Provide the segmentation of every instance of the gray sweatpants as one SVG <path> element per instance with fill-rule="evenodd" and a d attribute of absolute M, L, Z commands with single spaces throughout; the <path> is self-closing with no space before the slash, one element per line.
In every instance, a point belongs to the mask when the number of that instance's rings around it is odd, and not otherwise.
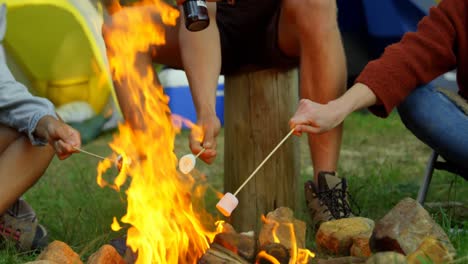
<path fill-rule="evenodd" d="M 34 136 L 34 132 L 38 122 L 44 116 L 49 115 L 57 118 L 53 104 L 48 99 L 33 96 L 24 85 L 16 81 L 9 69 L 6 63 L 5 52 L 2 44 L 6 30 L 6 4 L 0 4 L 0 123 L 16 129 L 22 133 L 26 133 L 34 145 L 43 145 L 47 143 L 43 140 Z"/>

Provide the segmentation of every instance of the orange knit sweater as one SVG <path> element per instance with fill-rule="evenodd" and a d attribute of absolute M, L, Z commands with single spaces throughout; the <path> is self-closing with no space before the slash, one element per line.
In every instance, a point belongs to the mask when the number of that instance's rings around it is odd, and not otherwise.
<path fill-rule="evenodd" d="M 406 96 L 419 85 L 426 84 L 440 75 L 450 70 L 457 69 L 457 79 L 460 95 L 468 100 L 468 0 L 443 0 L 438 6 L 432 7 L 428 15 L 419 22 L 417 31 L 406 33 L 400 42 L 387 47 L 380 58 L 369 63 L 355 81 L 367 85 L 376 95 L 383 104 L 371 106 L 370 111 L 379 116 L 387 117 L 393 108 L 403 101 Z"/>

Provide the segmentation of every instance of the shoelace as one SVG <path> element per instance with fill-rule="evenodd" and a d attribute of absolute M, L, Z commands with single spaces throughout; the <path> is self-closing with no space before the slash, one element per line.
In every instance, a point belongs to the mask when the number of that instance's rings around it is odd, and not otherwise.
<path fill-rule="evenodd" d="M 328 190 L 317 193 L 318 198 L 326 205 L 332 216 L 336 219 L 344 218 L 349 217 L 351 213 L 358 215 L 360 214 L 360 209 L 351 196 L 347 191 L 347 186 L 344 178 L 341 182 L 336 184 L 335 186 Z M 347 196 L 351 201 L 358 209 L 358 214 L 354 213 L 351 207 L 346 198 Z"/>
<path fill-rule="evenodd" d="M 20 230 L 14 230 L 5 226 L 4 223 L 0 223 L 0 235 L 1 235 L 5 237 L 10 237 L 17 241 L 19 241 L 20 240 L 21 232 Z"/>

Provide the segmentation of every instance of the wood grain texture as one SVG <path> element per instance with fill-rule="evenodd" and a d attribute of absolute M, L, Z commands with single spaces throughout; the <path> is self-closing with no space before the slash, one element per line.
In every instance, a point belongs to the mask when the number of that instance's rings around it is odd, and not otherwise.
<path fill-rule="evenodd" d="M 233 193 L 267 156 L 282 139 L 287 135 L 290 130 L 288 122 L 296 110 L 298 99 L 298 74 L 296 69 L 287 71 L 265 70 L 234 75 L 226 77 L 225 86 L 225 108 L 224 112 L 225 124 L 225 172 L 224 191 Z M 299 139 L 292 136 L 283 145 L 265 164 L 254 177 L 238 194 L 239 204 L 233 213 L 230 219 L 236 230 L 243 232 L 253 230 L 259 232 L 261 225 L 261 216 L 281 206 L 286 206 L 295 211 L 297 196 L 297 183 L 299 176 Z"/>

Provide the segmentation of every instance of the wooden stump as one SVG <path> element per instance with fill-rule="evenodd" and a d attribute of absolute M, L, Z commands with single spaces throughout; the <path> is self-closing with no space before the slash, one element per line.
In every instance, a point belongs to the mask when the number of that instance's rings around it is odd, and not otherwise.
<path fill-rule="evenodd" d="M 224 191 L 234 193 L 255 169 L 290 131 L 288 122 L 296 110 L 298 103 L 298 76 L 297 69 L 287 71 L 265 70 L 226 76 L 225 85 L 225 103 L 224 107 L 225 129 L 225 144 Z M 238 194 L 239 204 L 232 214 L 231 222 L 237 230 L 242 232 L 252 230 L 259 232 L 261 225 L 261 216 L 281 206 L 285 206 L 295 210 L 297 197 L 297 183 L 299 176 L 299 141 L 297 137 L 291 136 L 264 165 L 242 190 Z"/>

